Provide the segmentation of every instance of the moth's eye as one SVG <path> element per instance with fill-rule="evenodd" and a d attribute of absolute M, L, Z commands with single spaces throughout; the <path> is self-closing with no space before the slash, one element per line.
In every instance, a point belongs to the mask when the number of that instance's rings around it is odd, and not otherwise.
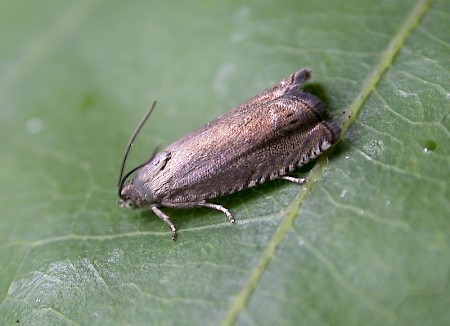
<path fill-rule="evenodd" d="M 124 198 L 119 199 L 117 203 L 123 208 L 134 208 L 135 206 L 134 202 L 130 199 L 126 197 Z"/>

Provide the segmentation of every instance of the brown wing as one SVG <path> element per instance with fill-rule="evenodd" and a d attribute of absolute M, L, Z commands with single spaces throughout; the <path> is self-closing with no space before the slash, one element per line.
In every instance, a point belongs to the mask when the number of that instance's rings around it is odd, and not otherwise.
<path fill-rule="evenodd" d="M 251 98 L 241 104 L 229 112 L 212 121 L 199 129 L 192 132 L 175 141 L 170 147 L 175 148 L 189 141 L 198 134 L 203 134 L 208 129 L 218 124 L 222 124 L 226 120 L 231 119 L 236 115 L 241 114 L 245 115 L 249 110 L 253 110 L 254 108 L 267 103 L 280 97 L 292 90 L 299 90 L 300 85 L 304 83 L 311 75 L 311 70 L 304 68 L 288 76 Z"/>
<path fill-rule="evenodd" d="M 257 101 L 257 105 L 242 105 L 187 136 L 169 146 L 165 151 L 170 152 L 170 158 L 164 168 L 170 177 L 167 181 L 167 189 L 171 190 L 164 195 L 163 202 L 188 202 L 211 198 L 243 189 L 276 177 L 307 163 L 333 144 L 339 136 L 340 131 L 337 125 L 329 119 L 322 103 L 319 99 L 294 87 L 289 87 L 282 96 L 265 102 Z"/>

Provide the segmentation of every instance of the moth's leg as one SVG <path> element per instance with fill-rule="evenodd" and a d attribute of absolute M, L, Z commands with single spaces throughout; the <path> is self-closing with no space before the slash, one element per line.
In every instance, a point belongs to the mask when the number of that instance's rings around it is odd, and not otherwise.
<path fill-rule="evenodd" d="M 299 178 L 288 176 L 281 176 L 280 179 L 282 179 L 286 180 L 290 182 L 301 184 L 303 184 L 304 183 L 306 179 L 304 178 Z"/>
<path fill-rule="evenodd" d="M 153 211 L 156 216 L 169 226 L 172 232 L 172 240 L 176 240 L 176 229 L 174 225 L 171 221 L 169 217 L 164 213 L 156 206 L 152 205 L 151 207 L 150 205 L 151 210 Z"/>
<path fill-rule="evenodd" d="M 235 224 L 235 220 L 233 216 L 228 209 L 223 206 L 217 204 L 209 203 L 203 202 L 205 203 L 199 203 L 198 206 L 201 207 L 206 207 L 210 208 L 223 212 L 231 223 Z"/>
<path fill-rule="evenodd" d="M 229 210 L 223 206 L 216 204 L 210 203 L 204 202 L 206 201 L 192 202 L 171 202 L 163 201 L 162 204 L 163 206 L 175 208 L 187 208 L 204 207 L 211 208 L 219 211 L 225 214 L 228 219 L 231 223 L 235 223 L 235 220 L 233 216 Z"/>

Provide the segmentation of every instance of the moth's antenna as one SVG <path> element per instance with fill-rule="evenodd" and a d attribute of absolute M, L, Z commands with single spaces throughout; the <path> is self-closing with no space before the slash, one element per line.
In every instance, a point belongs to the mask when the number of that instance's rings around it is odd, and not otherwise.
<path fill-rule="evenodd" d="M 131 170 L 123 179 L 123 175 L 124 169 L 128 155 L 129 152 L 132 146 L 134 141 L 139 133 L 141 129 L 148 119 L 153 111 L 156 105 L 156 101 L 154 101 L 151 107 L 148 111 L 144 117 L 140 122 L 133 133 L 127 145 L 126 146 L 122 159 L 119 178 L 118 183 L 119 193 L 121 192 L 120 191 L 123 186 L 125 179 L 133 172 L 138 168 Z"/>

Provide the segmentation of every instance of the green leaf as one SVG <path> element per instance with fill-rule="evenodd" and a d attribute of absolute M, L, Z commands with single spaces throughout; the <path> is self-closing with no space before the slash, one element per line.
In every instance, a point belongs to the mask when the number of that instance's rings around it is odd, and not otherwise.
<path fill-rule="evenodd" d="M 446 1 L 287 1 L 218 2 L 78 1 L 9 1 L 4 1 L 0 13 L 0 181 L 0 323 L 32 325 L 152 324 L 201 325 L 231 324 L 246 325 L 377 324 L 450 324 L 450 285 L 450 60 L 450 3 Z M 304 187 L 284 182 L 274 182 L 216 200 L 233 211 L 238 223 L 231 225 L 222 214 L 206 209 L 184 210 L 164 209 L 178 228 L 178 240 L 172 243 L 168 227 L 148 211 L 126 211 L 116 206 L 116 185 L 122 152 L 130 133 L 153 100 L 159 101 L 155 112 L 133 148 L 128 168 L 146 160 L 158 144 L 164 146 L 209 121 L 288 74 L 305 66 L 314 70 L 310 87 L 320 92 L 332 115 L 343 125 L 344 136 L 331 152 L 306 169 L 308 180 Z"/>

